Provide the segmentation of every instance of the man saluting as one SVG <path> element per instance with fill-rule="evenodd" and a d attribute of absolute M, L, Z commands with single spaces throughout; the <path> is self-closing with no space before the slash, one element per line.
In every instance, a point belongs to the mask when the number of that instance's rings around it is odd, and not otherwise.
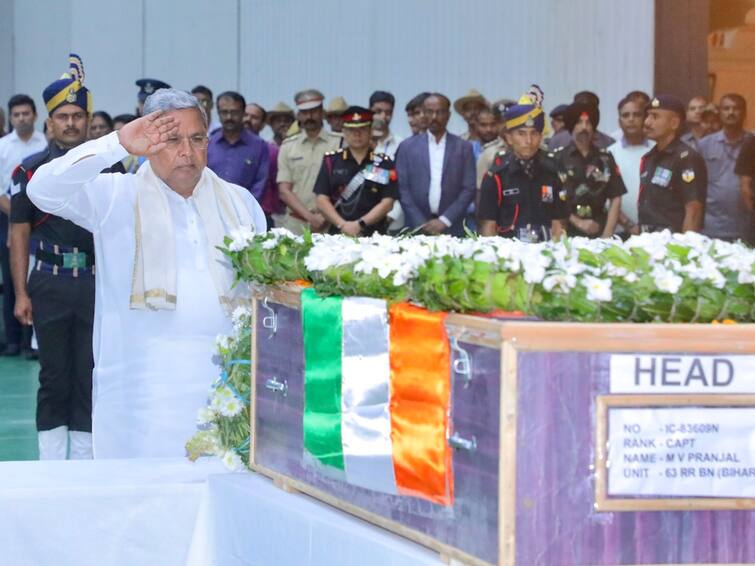
<path fill-rule="evenodd" d="M 194 429 L 197 408 L 203 405 L 215 372 L 211 360 L 215 335 L 230 331 L 229 315 L 244 290 L 232 286 L 234 276 L 218 248 L 229 231 L 244 228 L 263 233 L 266 228 L 264 213 L 251 195 L 240 187 L 224 181 L 207 168 L 207 115 L 195 97 L 175 89 L 159 89 L 145 101 L 143 117 L 106 136 L 84 144 L 38 169 L 28 187 L 28 197 L 43 211 L 69 219 L 94 234 L 97 273 L 94 338 L 93 445 L 95 458 L 180 456 Z M 101 169 L 131 154 L 148 158 L 134 175 L 100 174 Z"/>

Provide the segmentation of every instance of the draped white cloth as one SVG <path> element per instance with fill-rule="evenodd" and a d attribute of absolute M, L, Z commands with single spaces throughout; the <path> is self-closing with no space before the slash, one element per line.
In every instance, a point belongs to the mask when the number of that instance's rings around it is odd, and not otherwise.
<path fill-rule="evenodd" d="M 28 187 L 28 197 L 42 210 L 71 220 L 94 233 L 96 264 L 96 298 L 94 332 L 93 445 L 95 458 L 168 457 L 185 455 L 184 444 L 194 432 L 197 412 L 205 403 L 209 388 L 218 371 L 212 360 L 215 336 L 230 332 L 231 324 L 220 303 L 210 270 L 207 236 L 193 196 L 186 200 L 163 184 L 175 233 L 176 310 L 134 310 L 129 308 L 135 253 L 135 207 L 138 182 L 136 175 L 100 174 L 101 170 L 124 158 L 127 153 L 113 133 L 74 148 L 64 156 L 39 168 Z M 262 231 L 267 227 L 263 212 L 252 196 L 241 187 L 231 185 L 246 206 L 256 229 Z"/>

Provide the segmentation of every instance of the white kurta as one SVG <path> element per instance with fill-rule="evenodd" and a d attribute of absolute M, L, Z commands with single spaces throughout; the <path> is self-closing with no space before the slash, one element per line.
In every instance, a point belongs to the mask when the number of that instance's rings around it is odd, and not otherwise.
<path fill-rule="evenodd" d="M 177 302 L 175 311 L 131 310 L 129 306 L 135 254 L 135 205 L 138 180 L 132 174 L 99 174 L 101 170 L 124 158 L 128 154 L 119 143 L 116 132 L 82 145 L 37 170 L 27 189 L 31 201 L 42 210 L 66 218 L 91 231 L 94 235 L 96 264 L 96 297 L 94 331 L 93 445 L 95 458 L 168 457 L 185 455 L 184 445 L 195 431 L 197 410 L 205 404 L 211 383 L 217 377 L 218 367 L 213 364 L 214 340 L 219 333 L 230 333 L 231 324 L 221 307 L 208 267 L 208 244 L 203 226 L 192 197 L 185 199 L 165 186 L 176 240 Z M 260 206 L 246 190 L 234 185 L 247 205 L 257 230 L 265 230 L 265 218 Z"/>

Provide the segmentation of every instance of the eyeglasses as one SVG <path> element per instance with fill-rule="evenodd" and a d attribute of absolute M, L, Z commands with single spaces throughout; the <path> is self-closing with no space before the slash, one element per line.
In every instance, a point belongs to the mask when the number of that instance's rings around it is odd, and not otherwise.
<path fill-rule="evenodd" d="M 176 149 L 181 146 L 184 139 L 188 139 L 190 146 L 195 149 L 203 149 L 207 147 L 209 140 L 208 136 L 201 134 L 198 134 L 187 137 L 189 138 L 179 137 L 172 137 L 165 141 L 166 145 L 169 149 Z"/>

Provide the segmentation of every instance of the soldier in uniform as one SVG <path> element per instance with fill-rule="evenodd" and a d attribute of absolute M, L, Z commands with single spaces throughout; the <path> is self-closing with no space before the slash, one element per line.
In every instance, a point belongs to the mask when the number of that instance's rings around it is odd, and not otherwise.
<path fill-rule="evenodd" d="M 286 213 L 274 215 L 275 226 L 286 228 L 297 234 L 302 234 L 307 227 L 316 232 L 325 229 L 325 219 L 315 206 L 314 184 L 322 164 L 322 159 L 326 152 L 338 149 L 343 139 L 341 135 L 328 132 L 323 129 L 323 94 L 316 90 L 311 89 L 298 92 L 294 98 L 297 109 L 297 121 L 303 131 L 284 140 L 279 151 L 277 181 L 281 200 L 287 207 Z"/>
<path fill-rule="evenodd" d="M 509 148 L 506 139 L 506 130 L 504 116 L 507 109 L 517 103 L 516 101 L 508 99 L 502 99 L 492 104 L 492 112 L 498 126 L 498 137 L 482 146 L 482 152 L 477 161 L 476 169 L 477 177 L 477 188 L 480 189 L 483 180 L 487 172 L 494 161 L 496 155 L 502 150 Z"/>
<path fill-rule="evenodd" d="M 649 232 L 668 229 L 674 232 L 701 231 L 703 223 L 707 193 L 707 172 L 704 160 L 697 152 L 680 139 L 684 122 L 685 110 L 682 101 L 671 95 L 657 95 L 648 105 L 645 126 L 648 137 L 657 143 L 642 159 L 640 169 L 640 190 L 638 206 L 639 223 L 642 231 Z"/>
<path fill-rule="evenodd" d="M 144 103 L 147 97 L 149 96 L 157 90 L 163 88 L 171 88 L 169 84 L 157 79 L 143 78 L 135 81 L 135 85 L 139 87 L 137 98 L 138 103 L 136 109 L 136 117 L 142 116 Z M 210 115 L 208 114 L 208 120 Z"/>
<path fill-rule="evenodd" d="M 40 459 L 65 459 L 70 445 L 70 458 L 91 458 L 92 371 L 93 367 L 92 338 L 95 294 L 94 267 L 94 247 L 91 233 L 60 217 L 44 213 L 34 206 L 26 195 L 26 186 L 37 168 L 87 140 L 88 123 L 92 113 L 92 99 L 90 91 L 83 86 L 84 74 L 80 59 L 72 53 L 70 71 L 44 89 L 43 96 L 49 116 L 46 124 L 53 138 L 47 149 L 26 159 L 15 171 L 11 213 L 11 260 L 16 298 L 15 315 L 25 325 L 34 325 L 38 341 L 40 366 L 36 421 L 38 431 Z M 34 261 L 29 277 L 29 243 L 32 239 L 36 244 Z M 117 171 L 124 172 L 119 162 Z"/>
<path fill-rule="evenodd" d="M 502 149 L 496 154 L 493 164 L 483 179 L 478 210 L 479 230 L 482 236 L 500 235 L 531 242 L 559 239 L 563 232 L 568 214 L 568 207 L 557 163 L 540 148 L 545 126 L 545 115 L 540 105 L 526 94 L 519 102 L 506 110 L 505 119 L 508 140 L 511 149 Z"/>
<path fill-rule="evenodd" d="M 353 236 L 365 236 L 376 232 L 385 233 L 387 216 L 398 196 L 397 180 L 394 161 L 388 155 L 370 151 L 372 114 L 368 109 L 352 105 L 343 113 L 343 133 L 347 144 L 346 148 L 325 153 L 314 188 L 317 206 L 331 226 L 331 233 L 341 233 Z"/>
<path fill-rule="evenodd" d="M 581 102 L 577 102 L 570 105 L 565 114 L 565 124 L 573 140 L 565 147 L 557 148 L 551 155 L 555 157 L 559 164 L 559 168 L 566 174 L 564 182 L 570 208 L 568 231 L 570 236 L 600 237 L 609 238 L 613 236 L 621 208 L 621 196 L 627 192 L 619 170 L 612 155 L 605 149 L 599 148 L 594 142 L 599 120 L 598 107 Z"/>

